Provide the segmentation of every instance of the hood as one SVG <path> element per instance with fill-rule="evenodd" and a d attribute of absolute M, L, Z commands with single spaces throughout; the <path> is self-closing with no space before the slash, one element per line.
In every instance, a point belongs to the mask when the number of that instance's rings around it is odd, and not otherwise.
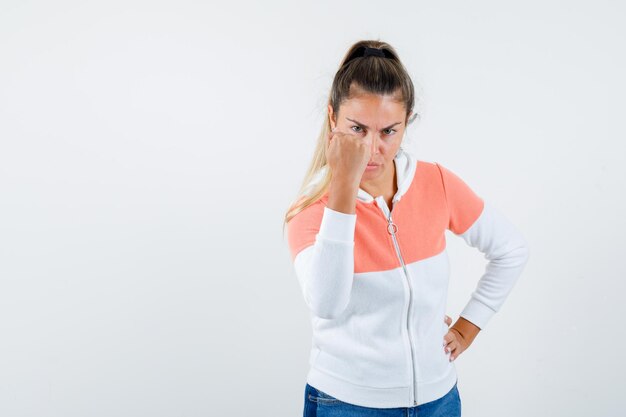
<path fill-rule="evenodd" d="M 396 169 L 397 191 L 393 198 L 393 201 L 399 201 L 408 189 L 412 182 L 416 169 L 417 160 L 412 154 L 400 146 L 394 158 Z M 326 173 L 328 166 L 324 166 L 316 173 L 308 184 L 303 192 L 305 194 L 316 184 L 321 180 Z M 371 195 L 361 188 L 358 188 L 357 200 L 368 203 L 373 202 L 376 196 Z"/>

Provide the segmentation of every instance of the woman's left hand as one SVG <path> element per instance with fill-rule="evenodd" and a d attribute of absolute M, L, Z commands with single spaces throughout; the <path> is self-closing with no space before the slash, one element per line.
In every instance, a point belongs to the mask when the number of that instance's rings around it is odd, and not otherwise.
<path fill-rule="evenodd" d="M 468 348 L 471 342 L 464 338 L 460 331 L 452 326 L 444 337 L 443 347 L 446 354 L 450 353 L 449 361 L 455 360 L 460 354 Z M 450 326 L 452 322 L 452 319 L 446 315 L 444 320 L 447 325 Z"/>

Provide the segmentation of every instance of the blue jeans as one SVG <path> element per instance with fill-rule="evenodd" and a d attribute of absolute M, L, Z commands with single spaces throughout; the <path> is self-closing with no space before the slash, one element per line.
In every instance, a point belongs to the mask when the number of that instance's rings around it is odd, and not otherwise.
<path fill-rule="evenodd" d="M 457 382 L 453 387 L 446 395 L 436 400 L 413 407 L 383 408 L 373 408 L 361 406 L 344 402 L 321 391 L 312 386 L 307 383 L 305 389 L 304 411 L 303 417 L 410 417 L 461 417 L 461 401 L 457 387 Z"/>

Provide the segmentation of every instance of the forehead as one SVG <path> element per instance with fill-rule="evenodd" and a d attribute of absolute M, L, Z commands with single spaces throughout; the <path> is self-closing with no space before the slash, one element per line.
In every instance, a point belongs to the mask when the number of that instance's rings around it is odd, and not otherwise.
<path fill-rule="evenodd" d="M 398 101 L 396 97 L 388 95 L 362 94 L 344 101 L 341 105 L 339 110 L 339 114 L 342 118 L 347 117 L 358 120 L 364 123 L 375 123 L 379 122 L 382 123 L 402 121 L 406 115 L 406 110 L 403 102 Z"/>

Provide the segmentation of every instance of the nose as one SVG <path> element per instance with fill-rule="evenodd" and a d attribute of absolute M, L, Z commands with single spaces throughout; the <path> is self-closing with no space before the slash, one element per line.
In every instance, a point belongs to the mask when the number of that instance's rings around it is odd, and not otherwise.
<path fill-rule="evenodd" d="M 378 134 L 373 134 L 372 137 L 372 142 L 371 155 L 374 155 L 378 153 L 378 143 L 379 137 L 378 139 Z"/>

